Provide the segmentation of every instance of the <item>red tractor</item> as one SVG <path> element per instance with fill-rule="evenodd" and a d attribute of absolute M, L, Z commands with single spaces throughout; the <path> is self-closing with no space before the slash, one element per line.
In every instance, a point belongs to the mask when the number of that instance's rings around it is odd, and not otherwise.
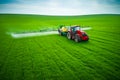
<path fill-rule="evenodd" d="M 88 35 L 83 31 L 80 29 L 80 26 L 71 26 L 67 28 L 67 32 L 63 32 L 60 30 L 58 30 L 60 34 L 63 33 L 61 34 L 66 34 L 66 35 L 68 39 L 72 39 L 76 41 L 74 42 L 86 41 L 90 40 L 89 39 Z"/>

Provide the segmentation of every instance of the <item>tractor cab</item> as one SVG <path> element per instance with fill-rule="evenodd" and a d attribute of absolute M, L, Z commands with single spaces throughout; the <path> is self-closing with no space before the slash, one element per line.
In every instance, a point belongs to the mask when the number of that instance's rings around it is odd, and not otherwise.
<path fill-rule="evenodd" d="M 78 26 L 73 26 L 75 27 L 71 27 L 72 32 L 75 32 L 80 30 L 80 27 Z"/>
<path fill-rule="evenodd" d="M 71 32 L 71 35 L 79 34 L 81 31 L 81 30 L 80 26 L 71 26 L 70 29 L 67 30 Z"/>
<path fill-rule="evenodd" d="M 87 35 L 84 31 L 81 30 L 80 26 L 71 26 L 68 30 L 68 34 L 67 35 L 68 39 L 72 39 L 76 41 L 76 42 L 83 41 L 81 40 L 86 41 L 89 39 Z"/>
<path fill-rule="evenodd" d="M 72 39 L 76 41 L 77 42 L 83 41 L 87 41 L 89 38 L 85 32 L 81 30 L 80 26 L 76 25 L 78 26 L 74 25 L 76 26 L 61 26 L 58 30 L 59 34 L 62 36 L 67 36 L 68 39 Z"/>

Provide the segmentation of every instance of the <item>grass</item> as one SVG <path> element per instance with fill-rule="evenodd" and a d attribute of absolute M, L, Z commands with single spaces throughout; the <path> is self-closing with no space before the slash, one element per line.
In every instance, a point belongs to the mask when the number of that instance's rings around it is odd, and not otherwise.
<path fill-rule="evenodd" d="M 0 80 L 119 80 L 120 78 L 120 45 L 120 22 L 119 24 L 120 19 L 120 15 L 97 15 L 75 16 L 51 16 L 29 15 L 23 15 L 1 14 L 0 17 L 0 28 L 1 26 L 0 33 Z M 9 35 L 5 33 L 10 32 L 14 32 L 31 31 L 38 30 L 42 28 L 51 27 L 57 28 L 60 24 L 70 25 L 71 24 L 79 24 L 82 26 L 91 26 L 93 30 L 90 30 L 86 31 L 90 38 L 91 39 L 87 42 L 83 42 L 77 43 L 72 40 L 68 40 L 66 37 L 62 37 L 58 35 L 40 36 L 27 38 L 15 39 L 14 39 Z"/>

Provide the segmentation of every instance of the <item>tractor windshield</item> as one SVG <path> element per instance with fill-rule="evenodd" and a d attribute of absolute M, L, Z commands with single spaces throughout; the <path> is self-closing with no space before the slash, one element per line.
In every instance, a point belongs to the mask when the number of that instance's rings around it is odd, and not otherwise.
<path fill-rule="evenodd" d="M 75 30 L 76 32 L 76 30 L 80 30 L 80 27 L 76 27 Z"/>

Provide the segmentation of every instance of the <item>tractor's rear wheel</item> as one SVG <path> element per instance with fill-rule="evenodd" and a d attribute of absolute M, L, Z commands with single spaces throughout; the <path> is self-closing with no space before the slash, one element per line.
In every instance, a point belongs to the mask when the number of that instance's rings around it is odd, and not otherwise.
<path fill-rule="evenodd" d="M 70 39 L 71 39 L 71 35 L 69 31 L 67 34 L 67 38 Z"/>
<path fill-rule="evenodd" d="M 77 35 L 75 35 L 75 40 L 74 38 L 75 42 L 80 42 L 81 40 L 81 38 Z"/>

